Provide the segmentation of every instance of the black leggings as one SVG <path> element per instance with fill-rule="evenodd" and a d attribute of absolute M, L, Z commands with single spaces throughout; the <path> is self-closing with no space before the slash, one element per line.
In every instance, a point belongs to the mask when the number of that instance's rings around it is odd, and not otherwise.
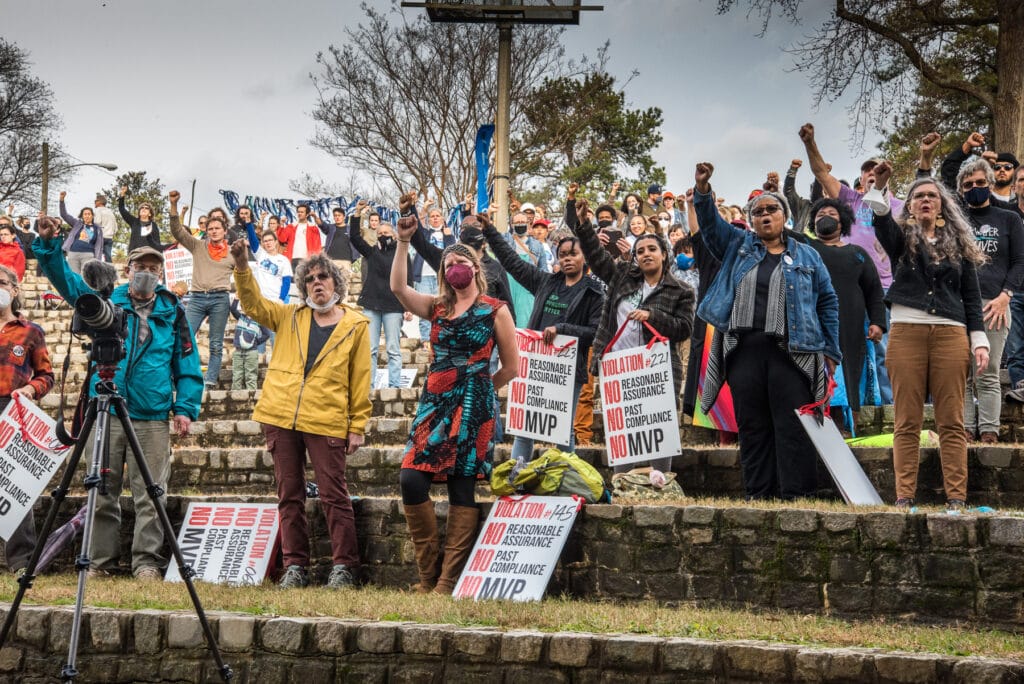
<path fill-rule="evenodd" d="M 434 474 L 429 472 L 408 468 L 402 468 L 399 478 L 403 504 L 413 506 L 429 501 L 429 493 Z M 476 477 L 455 477 L 449 476 L 446 482 L 450 504 L 467 507 L 476 507 L 475 496 Z"/>

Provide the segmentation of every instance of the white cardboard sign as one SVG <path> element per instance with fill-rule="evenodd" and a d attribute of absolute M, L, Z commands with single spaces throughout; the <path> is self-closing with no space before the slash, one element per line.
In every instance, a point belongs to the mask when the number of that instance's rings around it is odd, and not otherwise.
<path fill-rule="evenodd" d="M 516 340 L 519 353 L 519 373 L 509 384 L 505 429 L 507 433 L 555 444 L 568 445 L 572 428 L 572 398 L 574 394 L 578 338 L 559 334 L 550 345 L 543 342 L 539 332 L 517 329 Z"/>
<path fill-rule="evenodd" d="M 55 422 L 30 400 L 20 397 L 11 400 L 0 416 L 0 536 L 6 541 L 22 522 L 65 458 L 66 450 L 58 450 L 60 446 L 54 435 Z"/>
<path fill-rule="evenodd" d="M 600 388 L 609 466 L 646 461 L 681 454 L 681 448 L 669 341 L 663 340 L 646 345 L 604 354 L 600 366 Z"/>
<path fill-rule="evenodd" d="M 178 535 L 178 543 L 185 561 L 196 571 L 196 579 L 233 585 L 259 585 L 266 576 L 275 547 L 279 525 L 277 504 L 214 503 L 190 502 L 185 518 Z M 177 566 L 172 561 L 164 578 L 168 581 L 182 581 Z"/>
<path fill-rule="evenodd" d="M 853 505 L 881 505 L 883 501 L 830 417 L 825 417 L 821 425 L 813 415 L 803 414 L 796 410 L 797 416 L 818 452 L 846 502 Z"/>
<path fill-rule="evenodd" d="M 169 288 L 179 282 L 183 282 L 190 287 L 193 270 L 193 255 L 186 248 L 178 247 L 164 251 L 164 265 L 165 277 L 164 284 Z"/>
<path fill-rule="evenodd" d="M 501 497 L 494 503 L 453 593 L 454 598 L 499 599 L 518 601 L 541 600 L 582 503 L 581 499 L 570 497 L 546 497 L 524 495 Z"/>
<path fill-rule="evenodd" d="M 373 389 L 383 389 L 388 388 L 389 378 L 389 371 L 385 368 L 377 368 L 373 380 Z M 416 368 L 403 368 L 401 371 L 401 388 L 412 388 L 417 372 Z"/>

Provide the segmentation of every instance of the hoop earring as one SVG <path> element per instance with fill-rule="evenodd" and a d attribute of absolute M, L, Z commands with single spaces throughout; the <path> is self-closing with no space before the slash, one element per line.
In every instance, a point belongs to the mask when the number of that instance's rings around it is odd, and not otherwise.
<path fill-rule="evenodd" d="M 916 218 L 914 215 L 910 214 L 907 218 L 905 222 L 907 225 L 912 226 L 916 226 L 917 224 Z"/>
<path fill-rule="evenodd" d="M 946 222 L 942 214 L 938 215 L 935 221 L 935 226 L 940 228 L 944 226 L 945 226 Z"/>

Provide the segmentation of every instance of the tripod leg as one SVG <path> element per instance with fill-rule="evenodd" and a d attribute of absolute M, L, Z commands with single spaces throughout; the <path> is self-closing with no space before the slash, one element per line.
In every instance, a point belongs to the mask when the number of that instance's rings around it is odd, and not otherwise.
<path fill-rule="evenodd" d="M 161 497 L 165 494 L 163 489 L 155 483 L 144 457 L 143 451 L 128 415 L 125 400 L 116 394 L 111 400 L 129 443 L 140 474 L 145 483 L 147 492 L 155 507 L 166 539 L 199 619 L 210 651 L 214 659 L 223 681 L 228 682 L 233 678 L 233 671 L 224 661 L 195 587 L 193 580 L 195 573 L 191 566 L 186 564 L 177 541 L 172 525 Z"/>
<path fill-rule="evenodd" d="M 62 671 L 62 681 L 73 681 L 78 675 L 76 665 L 86 584 L 89 568 L 97 497 L 101 489 L 105 489 L 103 470 L 108 467 L 110 428 L 110 397 L 102 394 L 95 397 L 95 430 L 93 436 L 93 447 L 92 460 L 85 484 L 88 491 L 87 500 L 87 509 L 83 531 L 83 540 L 80 554 L 76 562 L 78 580 L 75 606 L 69 641 L 69 646 L 67 663 Z M 83 429 L 82 436 L 88 435 Z"/>
<path fill-rule="evenodd" d="M 0 648 L 6 643 L 22 600 L 27 590 L 31 588 L 34 575 L 44 545 L 54 526 L 60 506 L 66 498 L 68 490 L 75 476 L 84 448 L 85 440 L 77 442 L 65 465 L 65 471 L 59 484 L 51 493 L 52 502 L 39 534 L 36 544 L 22 575 L 18 580 L 19 588 L 13 600 L 0 633 Z M 94 400 L 89 402 L 80 434 L 87 435 L 96 418 L 96 405 Z"/>

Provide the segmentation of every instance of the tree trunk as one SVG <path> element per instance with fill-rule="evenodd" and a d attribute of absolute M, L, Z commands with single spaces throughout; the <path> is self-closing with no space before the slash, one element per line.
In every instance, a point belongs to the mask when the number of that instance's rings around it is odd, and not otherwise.
<path fill-rule="evenodd" d="M 998 85 L 993 113 L 994 125 L 994 139 L 992 145 L 996 151 L 1011 151 L 1020 158 L 1024 151 L 1024 3 L 1019 0 L 998 0 L 997 5 L 999 20 L 998 26 L 997 61 Z"/>

